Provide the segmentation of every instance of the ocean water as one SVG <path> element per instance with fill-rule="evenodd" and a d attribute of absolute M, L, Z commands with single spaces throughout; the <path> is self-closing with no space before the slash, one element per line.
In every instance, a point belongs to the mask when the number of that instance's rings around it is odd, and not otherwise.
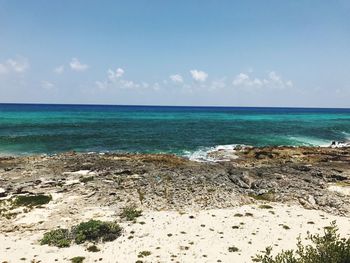
<path fill-rule="evenodd" d="M 209 150 L 215 147 L 229 147 L 239 144 L 255 146 L 278 145 L 328 145 L 333 141 L 345 141 L 350 139 L 350 109 L 275 108 L 212 107 L 168 107 L 146 106 L 108 106 L 86 105 L 45 105 L 23 104 L 0 104 L 0 154 L 4 155 L 11 154 L 17 155 L 28 154 L 56 153 L 73 150 L 81 152 L 114 152 L 173 153 L 181 155 L 189 155 Z"/>

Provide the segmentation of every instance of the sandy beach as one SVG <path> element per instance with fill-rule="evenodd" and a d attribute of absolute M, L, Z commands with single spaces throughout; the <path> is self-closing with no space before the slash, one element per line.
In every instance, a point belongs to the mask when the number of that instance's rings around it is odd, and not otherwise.
<path fill-rule="evenodd" d="M 140 259 L 144 262 L 251 262 L 251 257 L 256 255 L 259 250 L 264 250 L 267 245 L 273 246 L 275 251 L 295 248 L 297 236 L 306 237 L 306 232 L 317 233 L 322 233 L 325 226 L 329 226 L 330 222 L 336 221 L 341 233 L 348 238 L 350 222 L 348 217 L 336 216 L 318 211 L 305 209 L 294 205 L 272 204 L 272 209 L 263 209 L 256 205 L 247 205 L 229 209 L 221 209 L 205 210 L 182 213 L 175 211 L 147 212 L 142 216 L 138 218 L 136 223 L 122 223 L 123 229 L 123 235 L 115 241 L 97 245 L 101 251 L 93 253 L 86 251 L 87 245 L 74 245 L 68 248 L 58 248 L 39 245 L 38 240 L 42 237 L 43 231 L 31 232 L 20 234 L 0 234 L 0 241 L 1 245 L 0 257 L 3 261 L 12 262 L 38 262 L 68 262 L 72 258 L 78 256 L 86 257 L 84 262 L 135 262 Z M 112 211 L 105 210 L 101 208 L 91 209 L 89 213 L 85 212 L 82 217 L 106 220 L 113 220 L 115 216 Z M 25 227 L 29 223 L 37 223 L 45 218 L 45 212 L 41 218 L 33 211 L 15 222 Z M 137 256 L 144 251 L 149 251 L 151 255 L 141 258 Z M 238 251 L 230 252 L 230 247 L 236 247 Z M 65 226 L 63 221 L 61 226 Z"/>

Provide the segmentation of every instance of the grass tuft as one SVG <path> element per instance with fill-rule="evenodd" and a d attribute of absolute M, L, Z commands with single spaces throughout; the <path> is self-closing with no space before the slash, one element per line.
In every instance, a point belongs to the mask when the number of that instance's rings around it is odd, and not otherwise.
<path fill-rule="evenodd" d="M 136 218 L 141 216 L 142 215 L 142 211 L 141 210 L 137 210 L 136 206 L 132 205 L 133 206 L 128 206 L 123 208 L 123 210 L 121 214 L 121 217 L 124 218 L 129 221 L 134 221 Z"/>

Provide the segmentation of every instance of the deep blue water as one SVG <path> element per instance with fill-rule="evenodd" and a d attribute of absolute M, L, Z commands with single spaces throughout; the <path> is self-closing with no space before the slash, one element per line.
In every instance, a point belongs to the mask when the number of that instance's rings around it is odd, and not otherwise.
<path fill-rule="evenodd" d="M 273 145 L 323 145 L 328 144 L 332 141 L 344 141 L 350 139 L 350 109 L 277 108 L 214 107 L 185 107 L 137 106 L 67 105 L 0 104 L 0 154 L 17 154 L 54 153 L 73 150 L 85 152 L 93 151 L 100 152 L 110 151 L 117 152 L 168 152 L 182 154 L 220 145 L 242 144 L 258 146 Z"/>

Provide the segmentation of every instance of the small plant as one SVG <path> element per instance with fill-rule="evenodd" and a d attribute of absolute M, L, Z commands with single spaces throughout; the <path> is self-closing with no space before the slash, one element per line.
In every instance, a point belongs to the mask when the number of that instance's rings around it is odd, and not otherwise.
<path fill-rule="evenodd" d="M 57 230 L 52 230 L 44 234 L 43 238 L 41 239 L 40 244 L 43 245 L 48 244 L 46 245 L 61 247 L 59 248 L 65 247 L 69 247 L 71 243 L 71 239 L 70 238 L 68 229 L 55 229 Z"/>
<path fill-rule="evenodd" d="M 138 257 L 141 258 L 146 257 L 152 254 L 151 253 L 150 251 L 141 251 L 140 253 L 139 251 Z"/>
<path fill-rule="evenodd" d="M 231 247 L 229 247 L 228 250 L 230 252 L 238 252 L 239 250 L 237 247 L 233 246 Z"/>
<path fill-rule="evenodd" d="M 82 263 L 84 261 L 85 257 L 79 256 L 75 257 L 74 257 L 70 259 L 72 263 Z"/>
<path fill-rule="evenodd" d="M 311 241 L 311 244 L 303 245 L 300 237 L 298 238 L 296 251 L 290 250 L 283 251 L 274 257 L 272 255 L 272 247 L 267 247 L 265 251 L 253 258 L 253 262 L 272 263 L 346 263 L 350 262 L 350 239 L 340 238 L 335 222 L 332 222 L 331 226 L 324 229 L 324 235 L 322 236 L 318 234 L 314 235 L 308 234 L 307 240 Z"/>
<path fill-rule="evenodd" d="M 258 207 L 261 209 L 273 209 L 273 207 L 269 205 L 263 204 Z"/>
<path fill-rule="evenodd" d="M 87 251 L 92 252 L 99 252 L 100 250 L 96 245 L 92 245 L 88 247 L 87 246 Z"/>
<path fill-rule="evenodd" d="M 246 215 L 244 216 L 253 217 L 253 214 L 248 212 L 244 214 Z"/>
<path fill-rule="evenodd" d="M 17 196 L 13 201 L 14 208 L 15 207 L 23 206 L 32 207 L 36 207 L 49 203 L 52 199 L 51 195 L 31 195 L 29 196 Z"/>
<path fill-rule="evenodd" d="M 141 216 L 142 215 L 142 211 L 141 210 L 137 210 L 135 206 L 134 205 L 132 206 L 128 206 L 123 208 L 123 210 L 121 214 L 121 217 L 124 218 L 129 221 L 134 221 L 136 218 Z"/>
<path fill-rule="evenodd" d="M 282 225 L 283 229 L 288 230 L 291 228 L 287 225 Z"/>
<path fill-rule="evenodd" d="M 243 214 L 237 213 L 233 216 L 236 217 L 243 217 Z"/>

